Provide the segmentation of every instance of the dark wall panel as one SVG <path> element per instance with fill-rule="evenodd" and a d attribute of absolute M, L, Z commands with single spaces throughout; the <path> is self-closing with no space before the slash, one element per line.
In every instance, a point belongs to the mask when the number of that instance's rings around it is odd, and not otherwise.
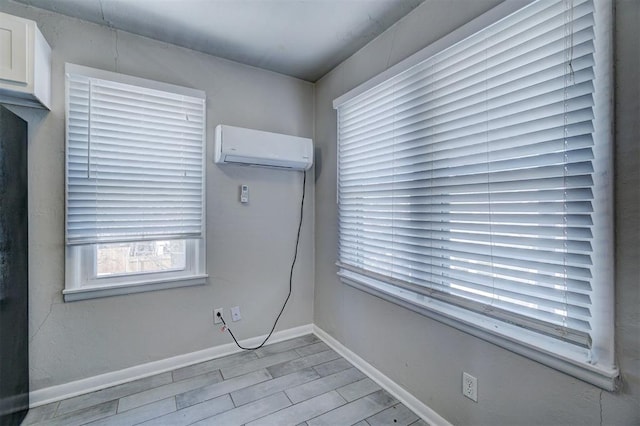
<path fill-rule="evenodd" d="M 0 425 L 15 425 L 20 423 L 27 411 L 29 402 L 28 347 L 28 225 L 27 202 L 27 123 L 0 105 Z"/>

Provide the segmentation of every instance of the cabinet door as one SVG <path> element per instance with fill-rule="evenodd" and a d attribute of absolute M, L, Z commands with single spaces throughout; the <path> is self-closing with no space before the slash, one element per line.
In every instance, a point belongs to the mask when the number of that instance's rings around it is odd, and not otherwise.
<path fill-rule="evenodd" d="M 4 13 L 0 13 L 0 79 L 17 84 L 27 85 L 28 81 L 28 23 L 24 20 Z"/>

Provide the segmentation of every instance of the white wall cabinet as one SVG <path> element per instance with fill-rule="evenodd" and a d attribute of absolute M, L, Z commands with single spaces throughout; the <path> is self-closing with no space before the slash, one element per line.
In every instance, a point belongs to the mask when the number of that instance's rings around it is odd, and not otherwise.
<path fill-rule="evenodd" d="M 51 49 L 35 23 L 36 22 L 0 12 L 0 102 L 10 104 L 50 109 L 51 93 Z"/>

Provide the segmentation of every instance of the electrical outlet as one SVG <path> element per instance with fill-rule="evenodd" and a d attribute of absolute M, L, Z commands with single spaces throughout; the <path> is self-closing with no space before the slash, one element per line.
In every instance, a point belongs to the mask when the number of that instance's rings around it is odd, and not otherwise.
<path fill-rule="evenodd" d="M 462 392 L 464 396 L 476 402 L 477 402 L 477 378 L 472 376 L 465 372 L 463 372 L 462 381 Z"/>
<path fill-rule="evenodd" d="M 237 321 L 241 320 L 241 317 L 240 310 L 239 306 L 235 306 L 237 307 L 232 307 L 231 310 L 232 321 L 236 322 Z"/>
<path fill-rule="evenodd" d="M 213 310 L 214 324 L 218 324 L 222 323 L 222 319 L 219 317 L 218 316 L 218 312 L 222 317 L 223 313 L 223 308 L 217 308 Z"/>

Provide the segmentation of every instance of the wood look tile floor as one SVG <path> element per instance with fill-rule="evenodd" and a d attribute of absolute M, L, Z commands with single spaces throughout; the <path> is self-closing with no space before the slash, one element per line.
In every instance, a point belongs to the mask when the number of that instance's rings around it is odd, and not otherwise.
<path fill-rule="evenodd" d="M 355 425 L 359 426 L 400 425 L 426 426 L 425 422 L 312 334 L 269 345 L 255 351 L 247 351 L 197 364 L 31 409 L 22 425 L 222 425 L 262 426 L 267 425 L 317 426 L 324 425 Z"/>

